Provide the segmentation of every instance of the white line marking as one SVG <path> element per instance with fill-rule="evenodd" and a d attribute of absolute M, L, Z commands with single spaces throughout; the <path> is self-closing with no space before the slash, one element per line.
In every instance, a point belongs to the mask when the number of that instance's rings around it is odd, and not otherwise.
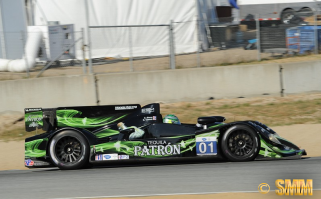
<path fill-rule="evenodd" d="M 185 195 L 201 195 L 214 194 L 218 194 L 235 193 L 260 193 L 257 191 L 232 191 L 230 192 L 208 192 L 190 193 L 181 193 L 163 194 L 155 194 L 137 195 L 124 195 L 106 196 L 100 196 L 82 197 L 78 197 L 60 198 L 52 198 L 55 199 L 91 199 L 108 198 L 113 198 L 130 197 L 142 197 L 159 196 L 168 196 Z M 321 191 L 321 189 L 313 189 L 313 191 Z M 276 190 L 270 190 L 270 192 L 274 191 Z"/>

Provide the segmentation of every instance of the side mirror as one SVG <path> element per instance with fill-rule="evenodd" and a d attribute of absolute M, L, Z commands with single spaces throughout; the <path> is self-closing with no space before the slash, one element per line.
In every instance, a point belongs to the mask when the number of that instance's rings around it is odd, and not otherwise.
<path fill-rule="evenodd" d="M 198 123 L 203 125 L 204 127 L 205 130 L 207 128 L 207 124 L 209 124 L 217 122 L 224 122 L 226 120 L 225 117 L 219 116 L 211 116 L 207 117 L 199 117 L 198 119 Z"/>

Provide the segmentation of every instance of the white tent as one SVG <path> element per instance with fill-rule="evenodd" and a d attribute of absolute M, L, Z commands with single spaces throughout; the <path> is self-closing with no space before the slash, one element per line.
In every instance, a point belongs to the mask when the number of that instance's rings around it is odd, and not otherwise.
<path fill-rule="evenodd" d="M 215 7 L 217 0 L 88 0 L 89 18 L 90 26 L 110 26 L 133 25 L 150 25 L 169 24 L 172 19 L 174 22 L 174 31 L 175 53 L 187 53 L 197 51 L 197 46 L 201 45 L 203 49 L 208 48 L 208 42 L 204 24 L 216 22 L 216 18 Z M 169 29 L 165 26 L 161 27 L 134 27 L 129 29 L 128 27 L 117 28 L 91 29 L 92 55 L 93 58 L 102 57 L 129 57 L 129 46 L 131 41 L 133 48 L 133 56 L 147 56 L 164 55 L 169 54 Z M 60 24 L 74 24 L 76 32 L 86 27 L 85 0 L 34 0 L 34 6 L 33 10 L 34 16 L 34 25 L 47 25 L 49 21 L 59 21 Z M 79 45 L 77 51 L 77 56 L 81 56 Z M 198 27 L 197 18 L 201 20 Z"/>

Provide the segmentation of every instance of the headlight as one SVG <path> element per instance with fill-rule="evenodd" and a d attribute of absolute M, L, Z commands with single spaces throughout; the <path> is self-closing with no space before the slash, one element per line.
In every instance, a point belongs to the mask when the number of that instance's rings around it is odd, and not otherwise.
<path fill-rule="evenodd" d="M 277 138 L 274 136 L 279 136 L 276 134 L 277 135 L 272 134 L 265 130 L 265 129 L 262 128 L 260 129 L 263 134 L 271 141 L 277 144 L 281 144 Z"/>
<path fill-rule="evenodd" d="M 279 144 L 281 144 L 277 138 L 272 134 L 269 134 L 269 139 L 273 142 Z"/>

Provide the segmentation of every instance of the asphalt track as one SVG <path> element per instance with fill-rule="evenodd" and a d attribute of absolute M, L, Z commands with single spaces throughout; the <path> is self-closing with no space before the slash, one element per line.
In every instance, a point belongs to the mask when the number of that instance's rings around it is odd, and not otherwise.
<path fill-rule="evenodd" d="M 276 189 L 274 184 L 276 179 L 313 179 L 313 189 L 321 189 L 321 157 L 295 160 L 258 161 L 237 163 L 207 160 L 186 160 L 182 162 L 174 161 L 168 161 L 160 163 L 147 162 L 131 164 L 114 164 L 107 166 L 101 166 L 90 169 L 67 171 L 63 171 L 56 168 L 44 169 L 0 171 L 0 198 L 6 199 L 15 198 L 33 199 L 54 198 L 69 198 L 103 196 L 140 195 L 175 194 L 180 193 L 190 194 L 195 193 L 236 192 L 257 191 L 259 183 L 268 183 L 272 190 Z"/>

